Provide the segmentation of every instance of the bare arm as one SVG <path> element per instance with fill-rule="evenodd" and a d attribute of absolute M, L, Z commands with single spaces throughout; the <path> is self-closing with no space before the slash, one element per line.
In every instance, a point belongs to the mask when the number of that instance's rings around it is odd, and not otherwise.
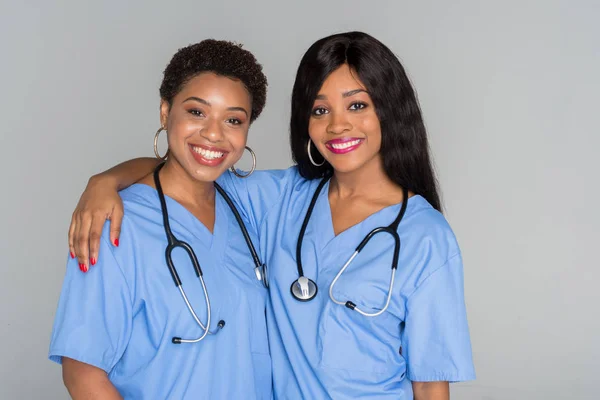
<path fill-rule="evenodd" d="M 117 190 L 121 190 L 130 186 L 154 170 L 154 168 L 162 161 L 156 158 L 143 157 L 126 161 L 115 166 L 103 172 L 92 177 L 90 180 L 110 181 L 114 185 Z"/>
<path fill-rule="evenodd" d="M 123 398 L 108 378 L 106 372 L 101 369 L 69 358 L 63 357 L 62 363 L 63 379 L 64 383 L 67 388 L 72 399 L 77 400 L 122 400 Z"/>
<path fill-rule="evenodd" d="M 100 239 L 104 223 L 107 219 L 111 221 L 110 240 L 114 246 L 118 246 L 118 242 L 123 214 L 123 204 L 117 192 L 128 187 L 151 172 L 161 160 L 153 158 L 137 158 L 120 164 L 91 178 L 73 214 L 69 232 L 69 246 L 72 257 L 78 257 L 80 269 L 85 273 L 88 269 L 89 264 L 95 265 L 98 257 Z"/>
<path fill-rule="evenodd" d="M 449 391 L 449 383 L 444 381 L 438 382 L 412 382 L 414 397 L 415 400 L 449 400 L 450 396 Z"/>

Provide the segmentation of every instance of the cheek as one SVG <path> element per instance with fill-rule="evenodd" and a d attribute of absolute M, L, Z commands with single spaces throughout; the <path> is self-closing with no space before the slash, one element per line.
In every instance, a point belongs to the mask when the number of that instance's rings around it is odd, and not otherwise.
<path fill-rule="evenodd" d="M 318 142 L 320 137 L 326 134 L 327 122 L 323 119 L 316 119 L 310 118 L 308 127 L 309 135 L 314 142 Z"/>
<path fill-rule="evenodd" d="M 236 151 L 243 152 L 247 143 L 248 133 L 247 129 L 246 131 L 232 131 L 228 136 L 228 140 L 231 145 Z"/>
<path fill-rule="evenodd" d="M 186 136 L 187 136 L 185 131 L 179 127 L 175 125 L 172 125 L 168 131 L 168 143 L 170 148 L 177 148 L 182 146 L 182 144 L 185 140 Z"/>
<path fill-rule="evenodd" d="M 373 114 L 368 117 L 361 120 L 361 125 L 360 129 L 369 139 L 373 144 L 380 146 L 381 142 L 381 128 L 380 123 L 377 117 Z"/>
<path fill-rule="evenodd" d="M 194 129 L 194 124 L 190 123 L 186 118 L 181 118 L 178 116 L 171 116 L 168 121 L 167 130 L 168 128 L 169 136 L 176 140 L 181 139 L 189 135 Z"/>

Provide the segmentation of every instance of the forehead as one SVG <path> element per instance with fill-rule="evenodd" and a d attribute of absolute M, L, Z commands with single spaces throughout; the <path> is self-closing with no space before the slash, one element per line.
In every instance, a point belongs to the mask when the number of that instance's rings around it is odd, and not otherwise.
<path fill-rule="evenodd" d="M 333 93 L 337 92 L 342 93 L 357 89 L 367 90 L 366 86 L 362 82 L 359 78 L 357 73 L 346 64 L 344 64 L 332 72 L 324 81 L 319 92 L 325 94 L 328 92 Z"/>
<path fill-rule="evenodd" d="M 251 103 L 250 95 L 242 81 L 229 77 L 216 74 L 212 72 L 203 72 L 187 81 L 180 90 L 176 97 L 181 97 L 186 98 L 192 96 L 203 98 L 217 96 L 232 102 L 241 103 Z"/>

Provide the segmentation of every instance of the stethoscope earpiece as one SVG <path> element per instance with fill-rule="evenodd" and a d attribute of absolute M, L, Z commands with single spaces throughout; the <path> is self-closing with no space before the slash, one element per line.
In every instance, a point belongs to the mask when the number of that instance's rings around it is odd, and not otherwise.
<path fill-rule="evenodd" d="M 189 343 L 193 343 L 197 341 L 186 340 L 179 337 L 173 337 L 172 339 L 172 343 L 174 344 Z M 222 329 L 225 325 L 227 323 L 223 320 L 220 320 L 217 325 L 218 330 Z M 207 332 L 214 335 L 218 332 L 218 331 L 216 332 Z"/>
<path fill-rule="evenodd" d="M 297 280 L 293 282 L 290 288 L 292 294 L 294 298 L 300 301 L 309 301 L 313 299 L 316 295 L 318 291 L 318 288 L 315 282 L 301 275 Z"/>

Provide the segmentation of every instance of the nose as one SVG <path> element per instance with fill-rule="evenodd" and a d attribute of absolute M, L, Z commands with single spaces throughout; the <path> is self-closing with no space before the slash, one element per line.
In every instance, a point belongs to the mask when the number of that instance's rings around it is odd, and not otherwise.
<path fill-rule="evenodd" d="M 352 125 L 345 114 L 346 113 L 340 112 L 332 112 L 327 128 L 327 132 L 333 134 L 339 135 L 352 130 L 353 126 Z"/>
<path fill-rule="evenodd" d="M 215 143 L 222 141 L 224 137 L 222 127 L 220 122 L 216 119 L 210 118 L 212 119 L 208 119 L 206 124 L 200 131 L 201 135 L 209 141 Z"/>

